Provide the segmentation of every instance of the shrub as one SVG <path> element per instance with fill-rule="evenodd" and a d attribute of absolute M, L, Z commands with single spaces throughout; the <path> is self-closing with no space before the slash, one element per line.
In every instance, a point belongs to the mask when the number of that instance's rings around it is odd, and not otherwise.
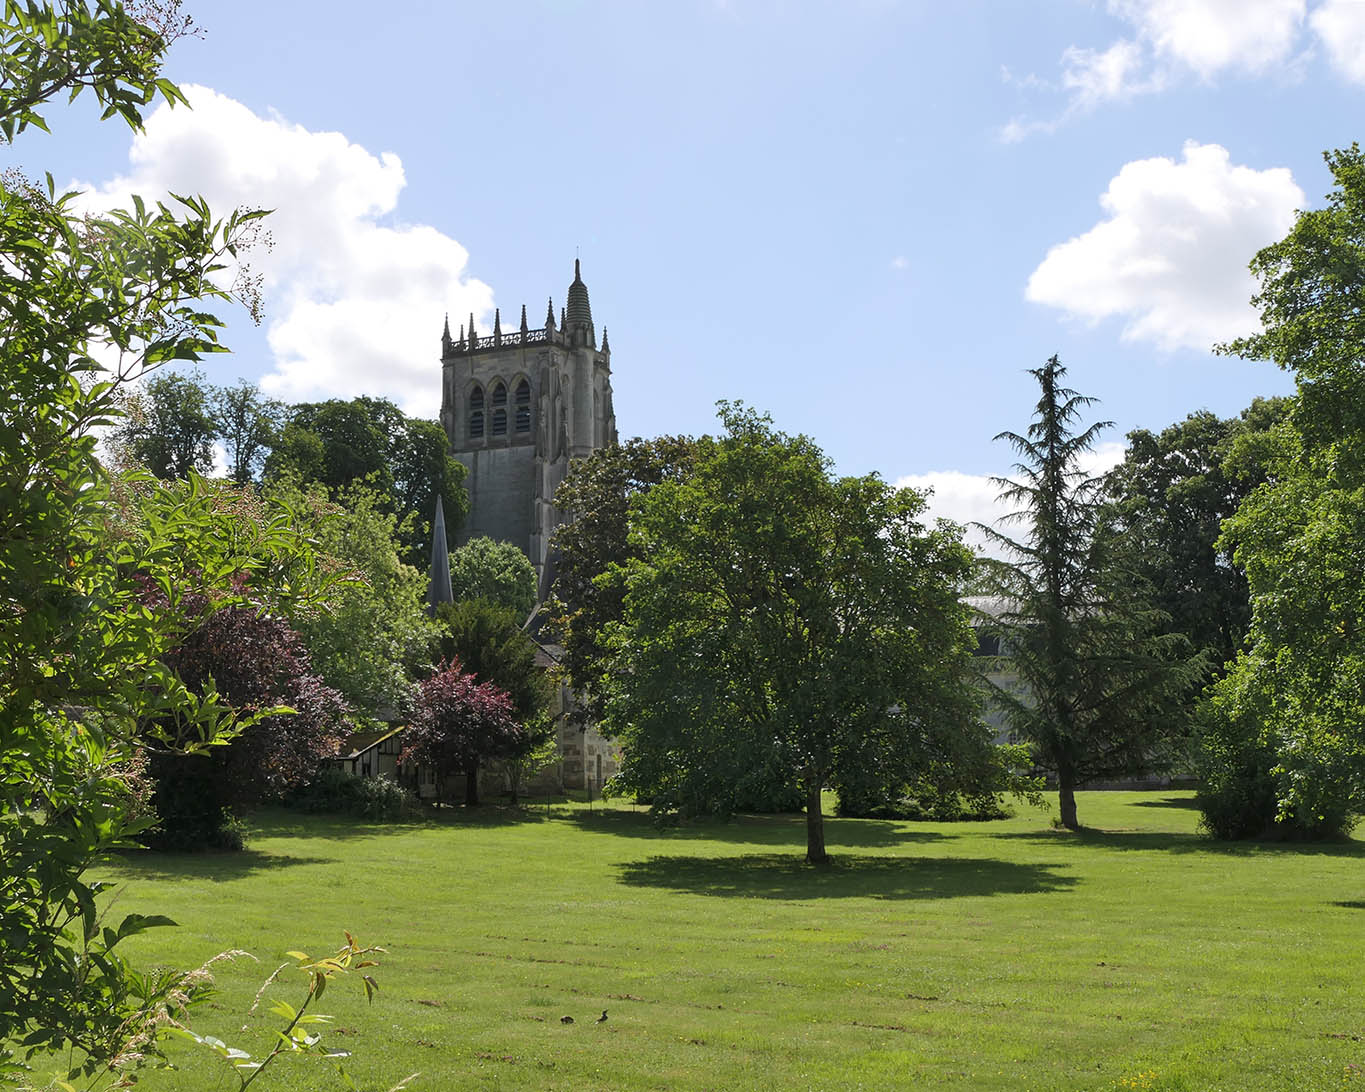
<path fill-rule="evenodd" d="M 919 783 L 894 792 L 847 797 L 840 793 L 836 812 L 842 817 L 905 820 L 940 822 L 993 820 L 1009 818 L 1013 814 L 994 793 L 971 794 L 939 789 L 928 783 Z"/>
<path fill-rule="evenodd" d="M 363 777 L 334 766 L 328 766 L 319 772 L 290 802 L 292 806 L 309 812 L 346 815 L 377 821 L 396 821 L 408 818 L 417 813 L 419 806 L 416 797 L 407 789 L 386 775 Z"/>
<path fill-rule="evenodd" d="M 1241 670 L 1241 662 L 1212 690 L 1213 697 L 1201 707 L 1199 744 L 1195 759 L 1201 783 L 1196 799 L 1202 814 L 1202 827 L 1213 837 L 1224 840 L 1257 839 L 1295 841 L 1319 841 L 1343 838 L 1355 823 L 1350 796 L 1332 790 L 1332 780 L 1323 777 L 1312 810 L 1283 800 L 1285 772 L 1281 765 L 1278 740 L 1262 724 L 1267 718 L 1265 696 L 1254 673 Z"/>

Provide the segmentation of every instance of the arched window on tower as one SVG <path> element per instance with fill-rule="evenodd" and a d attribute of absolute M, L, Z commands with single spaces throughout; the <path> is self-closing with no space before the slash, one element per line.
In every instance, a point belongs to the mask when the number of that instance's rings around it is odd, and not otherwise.
<path fill-rule="evenodd" d="M 484 414 L 484 393 L 481 387 L 475 386 L 471 392 L 469 398 L 469 409 L 468 430 L 470 439 L 478 439 L 484 436 L 485 421 Z"/>
<path fill-rule="evenodd" d="M 514 397 L 515 407 L 515 431 L 519 434 L 525 434 L 531 432 L 531 411 L 530 407 L 531 393 L 529 383 L 526 379 L 522 379 L 517 386 Z"/>
<path fill-rule="evenodd" d="M 493 408 L 492 421 L 492 433 L 494 437 L 505 436 L 507 431 L 507 413 L 506 409 L 507 393 L 505 385 L 500 380 L 493 389 L 491 399 Z"/>

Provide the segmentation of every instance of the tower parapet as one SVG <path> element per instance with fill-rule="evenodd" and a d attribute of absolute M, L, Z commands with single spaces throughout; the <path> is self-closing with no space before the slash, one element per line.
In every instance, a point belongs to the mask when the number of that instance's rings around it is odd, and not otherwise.
<path fill-rule="evenodd" d="M 552 344 L 567 348 L 574 347 L 573 336 L 568 330 L 556 328 L 552 314 L 544 328 L 526 328 L 513 332 L 503 332 L 499 329 L 487 336 L 465 338 L 461 329 L 461 338 L 442 344 L 442 359 L 502 348 L 546 344 Z M 595 340 L 589 333 L 588 347 L 596 347 Z"/>

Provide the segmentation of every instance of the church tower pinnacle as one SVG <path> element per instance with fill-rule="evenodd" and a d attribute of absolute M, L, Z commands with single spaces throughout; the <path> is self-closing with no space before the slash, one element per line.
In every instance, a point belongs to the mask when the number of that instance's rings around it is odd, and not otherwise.
<path fill-rule="evenodd" d="M 596 342 L 588 293 L 586 286 L 582 280 L 580 260 L 576 258 L 574 280 L 569 287 L 565 323 L 572 343 L 576 346 L 586 346 L 595 347 Z"/>

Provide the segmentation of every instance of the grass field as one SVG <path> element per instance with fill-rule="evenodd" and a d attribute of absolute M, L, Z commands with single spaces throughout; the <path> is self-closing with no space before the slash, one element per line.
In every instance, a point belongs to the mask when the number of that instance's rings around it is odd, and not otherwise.
<path fill-rule="evenodd" d="M 329 989 L 318 1008 L 337 1017 L 331 1040 L 355 1052 L 349 1068 L 361 1087 L 384 1090 L 416 1070 L 415 1089 L 1343 1089 L 1365 1084 L 1365 998 L 1360 947 L 1365 918 L 1365 843 L 1309 848 L 1218 845 L 1195 835 L 1196 813 L 1185 793 L 1081 793 L 1080 818 L 1097 829 L 1078 836 L 1053 831 L 1047 814 L 1029 810 L 1002 822 L 943 825 L 844 820 L 829 822 L 832 869 L 805 867 L 802 817 L 759 817 L 659 831 L 641 811 L 561 806 L 386 828 L 275 811 L 256 817 L 249 851 L 232 856 L 132 856 L 110 874 L 124 885 L 116 911 L 165 912 L 182 924 L 135 939 L 137 959 L 192 966 L 226 947 L 248 948 L 262 960 L 221 969 L 218 995 L 196 1025 L 258 1054 L 268 1023 L 238 1031 L 258 986 L 293 947 L 319 955 L 349 930 L 390 950 L 376 974 L 383 988 L 369 1008 L 354 981 Z M 151 1078 L 149 1088 L 233 1089 L 235 1082 L 216 1059 L 176 1049 L 182 1071 Z M 338 1084 L 323 1062 L 290 1059 L 252 1088 L 329 1089 Z M 298 1001 L 299 981 L 271 993 Z"/>

